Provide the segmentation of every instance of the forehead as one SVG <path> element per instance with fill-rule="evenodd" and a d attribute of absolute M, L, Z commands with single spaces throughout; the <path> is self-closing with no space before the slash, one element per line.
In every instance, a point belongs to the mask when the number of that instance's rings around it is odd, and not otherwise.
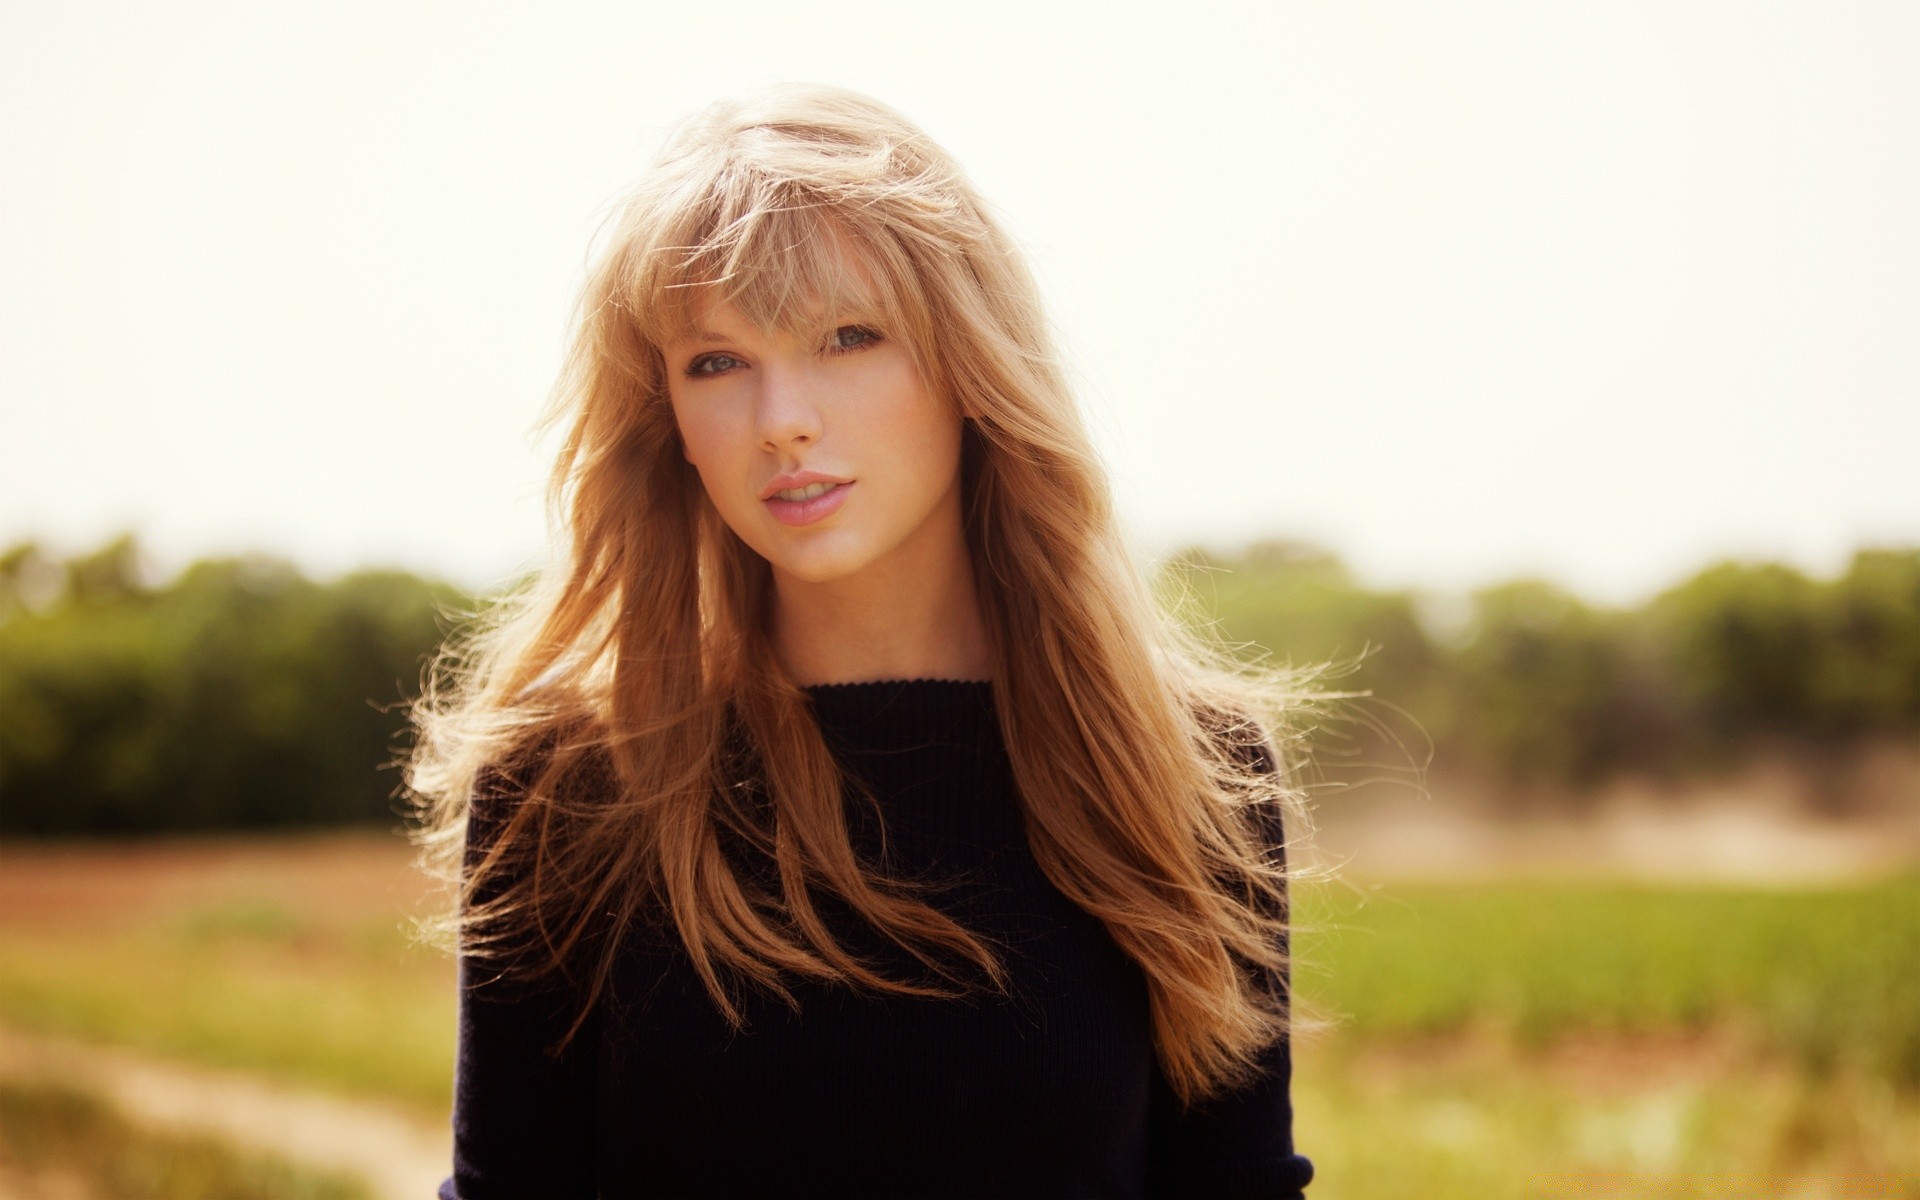
<path fill-rule="evenodd" d="M 754 321 L 738 306 L 723 296 L 714 295 L 703 305 L 695 306 L 665 346 L 691 345 L 752 340 L 756 338 L 814 340 L 830 327 L 856 321 L 872 321 L 877 319 L 872 307 L 862 304 L 841 305 L 830 308 L 811 306 L 803 308 L 780 327 L 770 327 Z"/>
<path fill-rule="evenodd" d="M 703 246 L 675 267 L 658 272 L 652 296 L 641 308 L 653 316 L 653 333 L 663 345 L 699 340 L 702 333 L 743 334 L 748 329 L 800 338 L 813 337 L 823 324 L 853 316 L 887 320 L 898 310 L 870 251 L 830 222 L 816 220 L 779 238 L 777 231 L 755 230 L 723 254 Z"/>

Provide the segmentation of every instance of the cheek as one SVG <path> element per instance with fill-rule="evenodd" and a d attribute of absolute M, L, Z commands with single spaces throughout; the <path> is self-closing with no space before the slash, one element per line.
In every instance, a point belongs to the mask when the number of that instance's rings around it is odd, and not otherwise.
<path fill-rule="evenodd" d="M 901 469 L 910 471 L 932 491 L 941 491 L 951 472 L 957 469 L 962 435 L 961 421 L 957 415 L 951 414 L 934 398 L 920 391 L 904 404 L 891 423 L 887 444 L 898 459 Z"/>
<path fill-rule="evenodd" d="M 675 407 L 675 418 L 685 459 L 701 470 L 704 475 L 720 469 L 724 462 L 728 436 L 711 414 Z"/>
<path fill-rule="evenodd" d="M 889 362 L 869 394 L 880 401 L 866 409 L 862 441 L 898 465 L 935 485 L 956 461 L 962 433 L 960 416 L 930 391 L 908 361 L 901 359 Z"/>

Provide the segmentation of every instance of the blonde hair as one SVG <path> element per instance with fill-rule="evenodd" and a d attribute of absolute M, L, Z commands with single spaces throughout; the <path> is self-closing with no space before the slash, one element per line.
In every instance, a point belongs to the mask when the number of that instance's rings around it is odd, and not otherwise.
<path fill-rule="evenodd" d="M 425 933 L 535 977 L 560 971 L 582 996 L 570 1042 L 608 984 L 616 946 L 637 921 L 670 927 L 726 1019 L 741 1024 L 734 985 L 745 979 L 795 1003 L 782 974 L 919 996 L 963 995 L 967 983 L 935 951 L 958 951 L 1004 992 L 1008 979 L 987 942 L 854 855 L 842 811 L 847 781 L 769 640 L 770 566 L 725 527 L 682 453 L 660 352 L 710 300 L 726 298 L 759 327 L 796 332 L 823 311 L 872 310 L 886 335 L 909 345 L 934 395 L 968 399 L 961 458 L 965 533 L 994 650 L 996 706 L 1038 865 L 1065 896 L 1099 919 L 1148 980 L 1157 1055 L 1174 1092 L 1187 1104 L 1253 1079 L 1260 1050 L 1290 1033 L 1288 877 L 1280 811 L 1297 834 L 1309 821 L 1294 768 L 1316 694 L 1306 670 L 1242 664 L 1160 600 L 1119 534 L 1110 490 L 1052 346 L 1037 289 L 1018 251 L 948 154 L 892 109 L 846 89 L 786 84 L 712 106 L 685 122 L 621 207 L 611 244 L 594 262 L 580 298 L 569 357 L 541 425 L 566 428 L 548 492 L 566 556 L 479 612 L 428 671 L 407 772 L 425 870 L 459 887 L 456 902 Z M 962 991 L 883 978 L 833 940 L 809 892 L 823 887 Z M 741 850 L 773 868 L 765 888 L 735 868 Z"/>

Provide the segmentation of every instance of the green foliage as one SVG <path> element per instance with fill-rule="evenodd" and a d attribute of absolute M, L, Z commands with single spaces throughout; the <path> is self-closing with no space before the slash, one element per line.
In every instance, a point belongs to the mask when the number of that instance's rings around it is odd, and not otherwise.
<path fill-rule="evenodd" d="M 1190 549 L 1176 561 L 1203 607 L 1235 641 L 1251 642 L 1297 664 L 1368 655 L 1373 669 L 1406 685 L 1415 683 L 1434 666 L 1435 650 L 1417 614 L 1412 594 L 1371 591 L 1358 584 L 1335 557 L 1308 545 L 1278 541 L 1258 542 L 1238 559 L 1216 557 Z"/>
<path fill-rule="evenodd" d="M 1328 686 L 1367 694 L 1340 712 L 1360 727 L 1351 750 L 1343 727 L 1322 731 L 1322 761 L 1355 754 L 1378 766 L 1424 764 L 1429 738 L 1436 764 L 1522 785 L 1593 785 L 1622 770 L 1668 773 L 1734 764 L 1761 740 L 1832 752 L 1868 737 L 1910 739 L 1920 734 L 1920 549 L 1863 549 L 1838 579 L 1820 581 L 1780 564 L 1718 563 L 1632 611 L 1595 607 L 1544 580 L 1518 580 L 1479 590 L 1446 622 L 1437 596 L 1365 587 L 1331 554 L 1300 542 L 1265 541 L 1231 557 L 1193 548 L 1171 561 L 1159 582 L 1161 595 L 1251 659 L 1336 664 Z M 286 563 L 259 556 L 199 561 L 163 587 L 144 582 L 132 536 L 61 563 L 33 542 L 0 553 L 0 833 L 52 835 L 303 826 L 391 818 L 399 779 L 391 769 L 408 732 L 403 704 L 416 693 L 426 661 L 475 598 L 401 571 L 366 571 L 321 584 Z"/>
<path fill-rule="evenodd" d="M 133 540 L 124 537 L 65 566 L 65 587 L 52 599 L 32 600 L 21 583 L 43 555 L 29 545 L 0 556 L 0 579 L 9 580 L 0 625 L 0 831 L 41 835 L 309 825 L 390 817 L 397 776 L 379 769 L 392 759 L 407 724 L 401 702 L 417 691 L 425 660 L 445 634 L 440 614 L 463 599 L 457 591 L 398 572 L 368 570 L 325 585 L 306 580 L 289 564 L 261 557 L 201 561 L 164 588 L 149 589 L 139 582 Z"/>
<path fill-rule="evenodd" d="M 1858 553 L 1844 577 L 1827 584 L 1812 582 L 1789 568 L 1773 564 L 1719 564 L 1654 600 L 1647 615 L 1671 650 L 1675 682 L 1709 737 L 1766 732 L 1830 741 L 1872 732 L 1911 732 L 1920 721 L 1920 551 L 1868 550 Z"/>
<path fill-rule="evenodd" d="M 1334 556 L 1310 544 L 1272 540 L 1257 543 L 1237 558 L 1218 555 L 1190 547 L 1170 560 L 1156 584 L 1163 604 L 1204 625 L 1247 660 L 1303 666 L 1330 665 L 1325 687 L 1343 692 L 1372 690 L 1374 696 L 1346 700 L 1332 724 L 1318 732 L 1317 751 L 1326 758 L 1359 752 L 1406 726 L 1395 710 L 1412 711 L 1427 729 L 1446 700 L 1443 651 L 1418 614 L 1419 600 L 1413 593 L 1373 591 L 1358 583 Z"/>
<path fill-rule="evenodd" d="M 1343 663 L 1352 669 L 1337 686 L 1370 693 L 1374 715 L 1405 714 L 1372 730 L 1373 761 L 1391 763 L 1389 736 L 1402 745 L 1431 737 L 1438 764 L 1520 784 L 1592 785 L 1621 770 L 1667 773 L 1730 766 L 1762 741 L 1833 752 L 1867 737 L 1911 738 L 1920 733 L 1920 549 L 1862 549 L 1840 578 L 1820 582 L 1782 564 L 1723 563 L 1710 567 L 1634 611 L 1596 607 L 1544 580 L 1511 581 L 1476 591 L 1458 621 L 1439 622 L 1439 597 L 1364 588 L 1330 555 L 1299 544 L 1267 542 L 1232 558 L 1191 549 L 1170 561 L 1161 591 L 1170 598 L 1189 590 L 1202 610 L 1194 615 L 1250 659 Z"/>

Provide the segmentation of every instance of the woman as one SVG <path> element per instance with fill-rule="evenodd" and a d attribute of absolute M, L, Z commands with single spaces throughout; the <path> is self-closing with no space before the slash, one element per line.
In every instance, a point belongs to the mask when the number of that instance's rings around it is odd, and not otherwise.
<path fill-rule="evenodd" d="M 1240 665 L 1161 607 L 1116 529 L 1110 490 L 1078 418 L 1022 259 L 948 155 L 890 108 L 843 89 L 784 85 L 711 108 L 684 124 L 627 203 L 582 295 L 572 355 L 547 420 L 568 430 L 550 485 L 568 556 L 494 611 L 429 680 L 409 782 L 424 810 L 426 863 L 462 890 L 444 933 L 458 933 L 461 975 L 454 1167 L 441 1196 L 1301 1195 L 1313 1168 L 1293 1147 L 1284 806 L 1304 813 L 1280 756 L 1313 698 L 1300 674 Z"/>

